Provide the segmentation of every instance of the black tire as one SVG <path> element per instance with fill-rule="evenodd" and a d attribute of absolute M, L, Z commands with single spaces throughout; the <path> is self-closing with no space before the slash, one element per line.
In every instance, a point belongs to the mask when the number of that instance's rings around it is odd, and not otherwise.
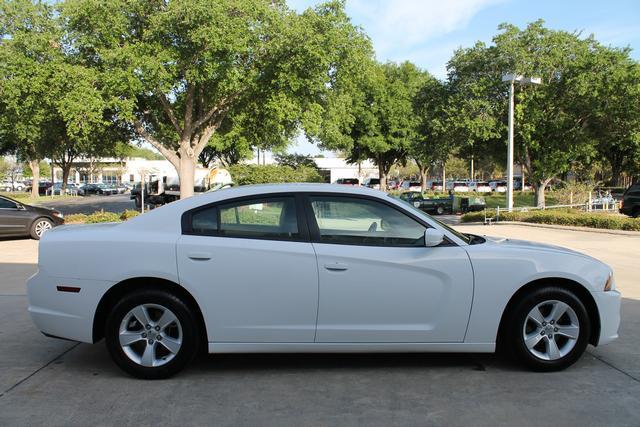
<path fill-rule="evenodd" d="M 200 327 L 196 316 L 186 302 L 180 298 L 168 292 L 151 288 L 138 290 L 124 296 L 113 308 L 107 318 L 105 329 L 105 340 L 107 348 L 114 362 L 125 372 L 135 377 L 143 379 L 161 379 L 171 377 L 186 367 L 198 353 L 200 345 Z M 136 307 L 143 304 L 150 304 L 159 305 L 167 308 L 175 315 L 179 322 L 182 330 L 182 343 L 179 350 L 171 360 L 163 365 L 155 367 L 145 367 L 129 358 L 121 346 L 119 338 L 120 325 L 129 312 Z"/>
<path fill-rule="evenodd" d="M 500 348 L 505 350 L 518 361 L 533 370 L 545 372 L 562 370 L 570 366 L 578 360 L 584 352 L 587 346 L 591 332 L 591 322 L 585 307 L 579 298 L 572 292 L 564 288 L 552 286 L 544 286 L 528 293 L 521 298 L 506 315 L 506 321 L 504 333 L 499 344 Z M 573 347 L 563 356 L 554 360 L 545 360 L 535 355 L 528 349 L 524 339 L 525 323 L 530 312 L 533 308 L 546 301 L 559 301 L 568 305 L 576 315 L 579 327 L 578 337 Z M 555 341 L 561 345 L 561 340 L 568 340 L 560 335 L 556 334 Z M 541 340 L 542 345 L 547 345 Z"/>
<path fill-rule="evenodd" d="M 438 215 L 442 215 L 444 212 L 444 208 L 442 206 L 438 206 L 436 210 L 436 212 Z"/>
<path fill-rule="evenodd" d="M 51 219 L 44 217 L 40 217 L 35 220 L 31 225 L 30 230 L 30 235 L 32 239 L 39 240 L 44 232 L 54 227 L 55 225 Z"/>
<path fill-rule="evenodd" d="M 632 212 L 631 216 L 634 218 L 636 218 L 640 217 L 640 207 L 635 207 Z"/>

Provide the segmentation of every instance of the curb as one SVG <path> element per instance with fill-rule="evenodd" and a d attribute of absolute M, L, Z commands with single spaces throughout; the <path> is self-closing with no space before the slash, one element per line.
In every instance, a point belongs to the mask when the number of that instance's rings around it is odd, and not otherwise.
<path fill-rule="evenodd" d="M 517 225 L 538 228 L 543 228 L 574 231 L 589 232 L 603 234 L 622 235 L 627 236 L 640 237 L 640 232 L 634 231 L 620 230 L 602 229 L 586 227 L 568 226 L 549 224 L 544 224 L 515 221 L 499 221 L 490 225 Z M 468 222 L 455 225 L 487 225 L 482 222 Z"/>

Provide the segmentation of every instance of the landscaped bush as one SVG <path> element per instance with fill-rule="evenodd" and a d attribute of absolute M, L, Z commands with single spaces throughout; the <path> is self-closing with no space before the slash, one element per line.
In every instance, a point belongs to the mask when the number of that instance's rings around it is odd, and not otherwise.
<path fill-rule="evenodd" d="M 136 210 L 126 210 L 120 214 L 120 219 L 123 221 L 125 221 L 140 215 L 140 212 Z"/>
<path fill-rule="evenodd" d="M 235 183 L 239 185 L 274 183 L 309 182 L 322 182 L 323 179 L 315 168 L 307 166 L 300 166 L 295 169 L 289 166 L 271 165 L 236 164 L 229 167 L 228 169 Z"/>
<path fill-rule="evenodd" d="M 112 212 L 95 212 L 92 214 L 88 215 L 85 222 L 89 224 L 93 223 L 116 222 L 121 222 L 120 214 Z"/>
<path fill-rule="evenodd" d="M 634 231 L 640 231 L 640 219 L 602 213 L 587 213 L 575 210 L 557 210 L 544 210 L 524 212 L 500 212 L 499 221 L 515 221 L 544 224 L 586 227 L 604 229 L 612 229 Z M 473 212 L 462 215 L 461 222 L 473 222 L 484 221 L 485 216 L 483 212 Z M 495 211 L 488 210 L 486 216 L 495 218 Z"/>
<path fill-rule="evenodd" d="M 65 216 L 65 224 L 79 224 L 86 223 L 87 219 L 87 215 L 85 214 L 79 213 L 81 214 L 70 214 Z"/>

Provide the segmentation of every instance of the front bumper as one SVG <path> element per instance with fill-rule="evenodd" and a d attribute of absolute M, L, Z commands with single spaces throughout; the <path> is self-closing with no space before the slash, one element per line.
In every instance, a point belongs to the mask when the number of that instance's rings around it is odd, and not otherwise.
<path fill-rule="evenodd" d="M 618 329 L 620 324 L 621 294 L 616 290 L 601 292 L 595 292 L 592 294 L 598 307 L 600 318 L 600 335 L 598 339 L 598 345 L 604 345 L 618 338 Z"/>
<path fill-rule="evenodd" d="M 29 304 L 28 310 L 34 323 L 44 334 L 76 341 L 93 343 L 93 322 L 96 309 L 102 297 L 113 284 L 113 282 L 53 277 L 39 271 L 27 281 L 27 289 Z M 57 286 L 74 287 L 81 288 L 78 293 L 65 292 L 57 290 Z"/>

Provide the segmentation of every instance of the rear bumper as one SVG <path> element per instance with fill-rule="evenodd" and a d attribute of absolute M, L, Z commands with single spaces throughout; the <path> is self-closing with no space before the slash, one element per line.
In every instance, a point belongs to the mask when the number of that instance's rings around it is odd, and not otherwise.
<path fill-rule="evenodd" d="M 37 328 L 45 334 L 65 339 L 89 343 L 93 343 L 93 321 L 96 309 L 104 293 L 111 287 L 113 283 L 105 281 L 71 279 L 54 277 L 38 272 L 27 281 L 27 289 L 29 304 L 28 311 Z M 57 286 L 74 287 L 81 288 L 77 293 L 58 291 Z"/>
<path fill-rule="evenodd" d="M 601 292 L 595 292 L 592 294 L 598 307 L 600 318 L 600 335 L 598 341 L 598 345 L 604 345 L 618 338 L 618 330 L 620 323 L 621 294 L 618 291 L 614 290 L 613 291 Z"/>

